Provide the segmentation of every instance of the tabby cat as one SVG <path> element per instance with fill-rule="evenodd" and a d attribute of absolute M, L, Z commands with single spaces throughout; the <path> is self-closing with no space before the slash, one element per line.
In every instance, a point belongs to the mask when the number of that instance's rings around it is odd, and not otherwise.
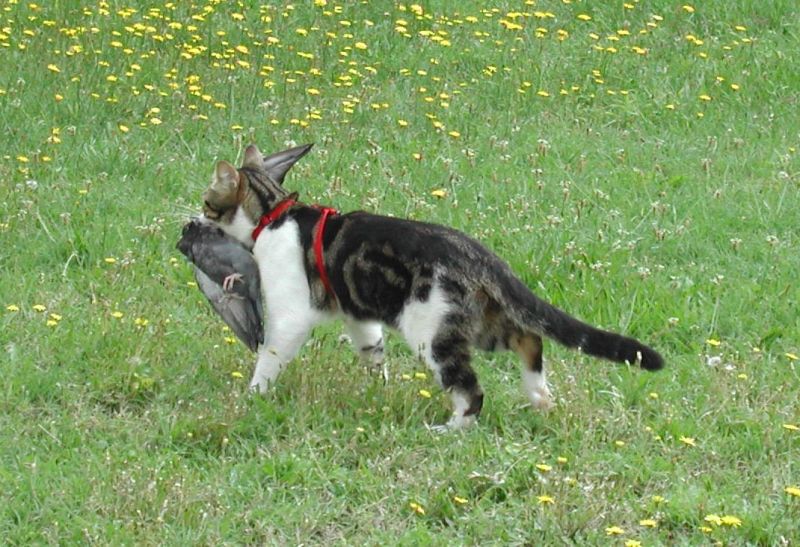
<path fill-rule="evenodd" d="M 489 351 L 511 350 L 521 358 L 523 387 L 534 408 L 546 409 L 553 405 L 542 361 L 542 336 L 591 355 L 656 371 L 664 365 L 658 352 L 634 339 L 587 325 L 535 296 L 500 258 L 475 240 L 449 227 L 358 212 L 339 214 L 323 208 L 298 203 L 282 185 L 285 173 L 312 145 L 293 148 L 265 157 L 253 144 L 246 149 L 242 166 L 238 169 L 224 160 L 217 163 L 210 185 L 204 194 L 204 221 L 213 222 L 251 249 L 259 267 L 266 312 L 264 342 L 259 348 L 251 388 L 263 393 L 300 350 L 315 325 L 333 318 L 340 318 L 362 359 L 379 366 L 384 357 L 383 325 L 398 331 L 412 348 L 428 365 L 440 386 L 451 394 L 454 412 L 444 428 L 458 428 L 473 423 L 482 409 L 483 393 L 470 362 L 471 347 Z"/>

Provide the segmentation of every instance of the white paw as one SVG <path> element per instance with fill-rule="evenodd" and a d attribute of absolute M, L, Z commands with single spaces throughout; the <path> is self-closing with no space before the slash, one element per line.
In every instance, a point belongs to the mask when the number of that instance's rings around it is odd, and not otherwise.
<path fill-rule="evenodd" d="M 554 404 L 552 400 L 552 396 L 549 390 L 546 386 L 539 387 L 529 392 L 528 395 L 530 401 L 533 408 L 540 411 L 547 411 L 553 408 Z"/>
<path fill-rule="evenodd" d="M 270 382 L 264 379 L 259 380 L 254 377 L 249 386 L 250 392 L 257 393 L 263 395 L 267 393 L 269 389 Z"/>
<path fill-rule="evenodd" d="M 476 417 L 472 415 L 468 416 L 458 415 L 453 415 L 446 424 L 429 426 L 429 429 L 435 433 L 442 434 L 467 428 L 473 425 L 477 422 Z"/>

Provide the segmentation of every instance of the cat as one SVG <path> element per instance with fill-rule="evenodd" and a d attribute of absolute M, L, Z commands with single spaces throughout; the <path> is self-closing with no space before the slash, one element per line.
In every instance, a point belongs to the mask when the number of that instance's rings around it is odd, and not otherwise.
<path fill-rule="evenodd" d="M 616 362 L 636 364 L 649 371 L 663 368 L 661 354 L 637 340 L 587 325 L 535 296 L 500 258 L 477 241 L 456 230 L 444 226 L 359 212 L 343 213 L 295 202 L 296 195 L 283 188 L 284 175 L 312 145 L 297 147 L 264 157 L 254 144 L 246 148 L 240 169 L 225 161 L 217 162 L 211 182 L 204 194 L 203 222 L 212 222 L 252 250 L 259 268 L 266 312 L 264 342 L 260 347 L 250 388 L 264 393 L 304 344 L 314 326 L 333 318 L 341 318 L 354 346 L 364 361 L 380 367 L 384 357 L 384 325 L 398 331 L 415 353 L 427 363 L 439 385 L 450 393 L 454 413 L 442 429 L 457 429 L 474 423 L 482 408 L 484 395 L 470 361 L 472 347 L 488 351 L 511 350 L 521 358 L 523 387 L 534 408 L 545 410 L 553 405 L 543 366 L 542 337 L 549 337 L 567 347 Z"/>

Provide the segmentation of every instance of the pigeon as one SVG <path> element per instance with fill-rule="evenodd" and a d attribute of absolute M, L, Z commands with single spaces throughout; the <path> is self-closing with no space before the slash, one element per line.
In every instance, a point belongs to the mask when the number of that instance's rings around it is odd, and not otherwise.
<path fill-rule="evenodd" d="M 248 249 L 217 227 L 194 218 L 184 226 L 177 247 L 194 265 L 194 273 L 199 287 L 216 311 L 244 344 L 252 351 L 256 351 L 259 344 L 263 343 L 263 308 L 259 273 L 256 261 Z"/>

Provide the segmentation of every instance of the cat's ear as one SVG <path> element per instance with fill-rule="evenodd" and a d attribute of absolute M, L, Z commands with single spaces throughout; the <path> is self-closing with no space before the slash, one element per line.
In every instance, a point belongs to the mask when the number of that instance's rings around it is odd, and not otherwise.
<path fill-rule="evenodd" d="M 231 194 L 235 194 L 238 190 L 239 180 L 239 174 L 235 167 L 226 161 L 219 161 L 216 166 L 212 180 L 211 189 L 219 195 L 223 196 Z"/>
<path fill-rule="evenodd" d="M 243 166 L 260 169 L 263 168 L 263 156 L 262 154 L 255 144 L 250 144 L 245 150 L 244 155 Z"/>
<path fill-rule="evenodd" d="M 278 184 L 282 184 L 285 176 L 289 169 L 312 148 L 313 143 L 295 147 L 272 154 L 263 158 L 263 166 L 272 180 Z"/>

